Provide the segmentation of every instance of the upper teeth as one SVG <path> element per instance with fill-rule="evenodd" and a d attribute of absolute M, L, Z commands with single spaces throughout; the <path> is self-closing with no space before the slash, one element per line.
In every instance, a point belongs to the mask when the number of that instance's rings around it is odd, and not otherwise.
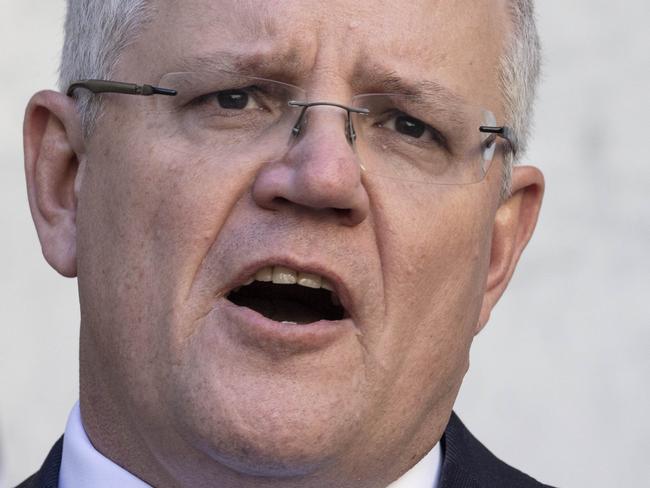
<path fill-rule="evenodd" d="M 283 266 L 270 266 L 261 269 L 243 285 L 248 285 L 254 281 L 271 282 L 278 284 L 297 284 L 305 287 L 318 289 L 323 288 L 330 291 L 334 291 L 334 287 L 330 281 L 319 275 L 303 272 L 299 272 Z"/>

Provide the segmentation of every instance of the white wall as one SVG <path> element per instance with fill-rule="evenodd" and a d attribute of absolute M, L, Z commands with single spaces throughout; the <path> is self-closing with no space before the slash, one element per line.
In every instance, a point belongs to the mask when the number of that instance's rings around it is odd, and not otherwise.
<path fill-rule="evenodd" d="M 508 290 L 484 334 L 475 341 L 472 365 L 457 408 L 478 437 L 505 459 L 550 483 L 568 487 L 650 487 L 650 420 L 650 314 L 647 307 L 650 290 L 650 122 L 650 4 L 645 0 L 608 1 L 598 0 L 538 0 L 539 26 L 545 46 L 545 74 L 539 104 L 535 136 L 528 160 L 542 167 L 548 180 L 545 204 L 537 232 Z"/>
<path fill-rule="evenodd" d="M 57 60 L 62 42 L 63 0 L 0 0 L 0 318 L 0 441 L 7 483 L 13 486 L 39 467 L 53 442 L 61 435 L 68 412 L 77 394 L 77 349 L 79 318 L 75 282 L 61 278 L 49 268 L 42 257 L 27 203 L 22 164 L 22 116 L 30 94 L 42 88 L 53 87 L 56 79 Z"/>
<path fill-rule="evenodd" d="M 599 0 L 545 0 L 538 2 L 540 28 L 545 47 L 545 78 L 539 99 L 536 135 L 527 159 L 545 170 L 548 188 L 540 225 L 511 285 L 486 330 L 476 339 L 470 370 L 456 409 L 478 438 L 501 457 L 543 481 L 565 487 L 647 486 L 650 448 L 650 353 L 650 315 L 647 311 L 650 270 L 650 156 L 650 54 L 650 8 L 646 0 L 607 1 Z M 31 93 L 41 88 L 53 87 L 61 41 L 63 0 L 0 0 L 0 271 L 0 431 L 6 481 L 12 486 L 37 468 L 63 429 L 69 409 L 77 397 L 77 350 L 79 318 L 75 282 L 57 276 L 43 261 L 27 207 L 22 166 L 21 127 L 23 109 Z"/>

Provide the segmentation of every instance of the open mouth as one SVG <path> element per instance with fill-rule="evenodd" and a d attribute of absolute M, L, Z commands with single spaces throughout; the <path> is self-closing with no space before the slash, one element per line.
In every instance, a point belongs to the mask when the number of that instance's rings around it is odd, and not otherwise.
<path fill-rule="evenodd" d="M 243 285 L 233 290 L 226 295 L 226 299 L 239 306 L 249 308 L 274 321 L 292 324 L 308 324 L 320 321 L 337 321 L 349 317 L 345 309 L 341 304 L 332 284 L 325 278 L 315 274 L 299 272 L 285 267 L 277 266 L 262 268 Z"/>

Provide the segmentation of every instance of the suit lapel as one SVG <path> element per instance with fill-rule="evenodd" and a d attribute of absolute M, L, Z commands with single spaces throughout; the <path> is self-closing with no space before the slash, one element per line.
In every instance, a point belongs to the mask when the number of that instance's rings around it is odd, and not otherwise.
<path fill-rule="evenodd" d="M 444 456 L 441 479 L 439 488 L 501 488 L 506 487 L 529 488 L 553 488 L 538 482 L 533 478 L 510 466 L 499 459 L 477 440 L 464 425 L 453 411 L 449 423 L 441 440 Z"/>
<path fill-rule="evenodd" d="M 471 448 L 471 434 L 463 424 L 454 412 L 452 412 L 449 423 L 441 440 L 441 444 L 444 455 L 444 459 L 441 474 L 439 488 L 485 488 L 485 485 L 480 485 L 476 479 L 472 469 L 475 454 Z"/>
<path fill-rule="evenodd" d="M 40 470 L 32 476 L 16 487 L 17 488 L 58 488 L 59 472 L 60 472 L 63 442 L 63 436 L 54 444 Z"/>

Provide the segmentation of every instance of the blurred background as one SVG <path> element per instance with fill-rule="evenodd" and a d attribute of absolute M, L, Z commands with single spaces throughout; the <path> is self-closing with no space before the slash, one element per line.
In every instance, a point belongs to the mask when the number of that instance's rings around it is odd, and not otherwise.
<path fill-rule="evenodd" d="M 650 285 L 650 158 L 648 154 L 650 123 L 650 4 L 645 0 L 608 1 L 598 0 L 542 0 L 536 8 L 545 52 L 544 73 L 538 104 L 535 135 L 526 161 L 542 167 L 547 179 L 547 193 L 538 229 L 505 296 L 497 307 L 488 326 L 475 341 L 471 367 L 455 409 L 474 434 L 501 458 L 544 482 L 563 487 L 650 487 L 650 315 L 648 308 Z M 67 416 L 78 395 L 77 362 L 79 316 L 76 282 L 59 277 L 43 260 L 28 208 L 23 174 L 22 115 L 30 94 L 42 88 L 54 88 L 62 35 L 64 0 L 0 0 L 0 223 L 0 485 L 13 486 L 36 470 L 64 429 Z"/>

